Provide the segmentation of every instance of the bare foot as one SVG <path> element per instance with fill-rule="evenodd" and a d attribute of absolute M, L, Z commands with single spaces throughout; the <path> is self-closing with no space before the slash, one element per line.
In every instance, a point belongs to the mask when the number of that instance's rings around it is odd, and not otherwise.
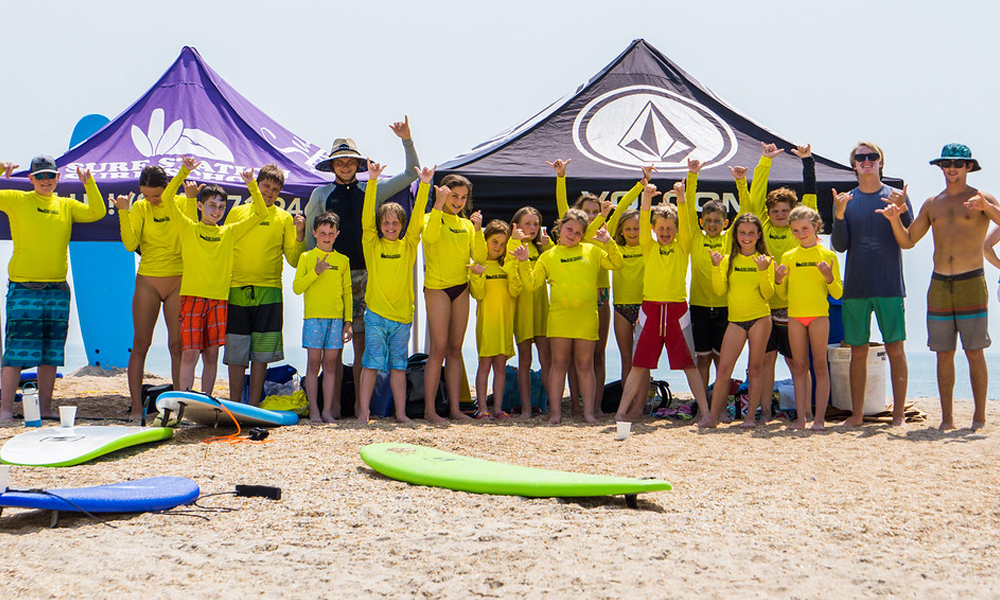
<path fill-rule="evenodd" d="M 322 417 L 322 421 L 326 423 L 335 423 L 338 419 L 331 414 L 323 414 Z"/>
<path fill-rule="evenodd" d="M 13 417 L 12 413 L 0 413 L 0 422 L 13 421 Z"/>
<path fill-rule="evenodd" d="M 368 413 L 360 413 L 357 418 L 357 423 L 362 424 L 367 424 L 370 416 Z"/>
<path fill-rule="evenodd" d="M 973 421 L 971 428 L 974 431 L 976 431 L 984 428 L 986 424 L 984 423 L 986 422 L 979 422 Z"/>
<path fill-rule="evenodd" d="M 449 420 L 440 416 L 435 412 L 430 413 L 425 415 L 424 419 L 431 423 L 445 423 Z"/>
<path fill-rule="evenodd" d="M 628 416 L 620 413 L 616 413 L 614 416 L 614 421 L 616 422 L 620 422 L 629 421 Z"/>
<path fill-rule="evenodd" d="M 814 422 L 810 428 L 813 431 L 824 431 L 825 427 L 823 423 L 815 422 L 814 420 Z"/>
<path fill-rule="evenodd" d="M 589 424 L 596 424 L 599 422 L 597 417 L 594 415 L 589 415 L 585 414 L 583 418 L 584 421 Z"/>
<path fill-rule="evenodd" d="M 740 424 L 739 427 L 745 429 L 751 429 L 756 427 L 758 422 L 750 420 L 746 420 Z"/>
<path fill-rule="evenodd" d="M 128 420 L 128 424 L 143 424 L 143 416 L 141 411 L 137 413 L 132 411 Z"/>
<path fill-rule="evenodd" d="M 953 422 L 947 421 L 942 421 L 938 428 L 940 432 L 941 431 L 953 430 L 956 428 Z"/>
<path fill-rule="evenodd" d="M 409 418 L 404 414 L 400 415 L 396 415 L 396 421 L 400 423 L 413 423 L 413 420 Z"/>
<path fill-rule="evenodd" d="M 530 420 L 532 417 L 530 410 L 528 413 L 522 412 L 518 417 L 518 419 L 523 420 Z"/>
<path fill-rule="evenodd" d="M 316 416 L 310 416 L 310 422 L 315 423 L 323 423 L 323 419 L 318 415 L 314 415 Z"/>
<path fill-rule="evenodd" d="M 718 421 L 712 420 L 707 417 L 706 418 L 697 422 L 696 425 L 699 428 L 708 428 L 713 429 L 718 427 Z"/>
<path fill-rule="evenodd" d="M 798 420 L 788 425 L 788 430 L 800 430 L 805 429 L 806 425 L 806 420 Z"/>
<path fill-rule="evenodd" d="M 856 416 L 852 416 L 847 419 L 844 423 L 844 427 L 858 427 L 862 426 L 863 422 L 863 415 Z"/>
<path fill-rule="evenodd" d="M 450 412 L 450 418 L 454 420 L 472 420 L 472 417 L 460 411 L 458 412 Z"/>
<path fill-rule="evenodd" d="M 561 423 L 561 413 L 551 413 L 548 423 L 551 425 L 557 425 Z"/>
<path fill-rule="evenodd" d="M 900 416 L 902 417 L 894 417 L 892 421 L 891 426 L 896 427 L 901 426 L 903 425 L 905 421 L 905 417 Z"/>

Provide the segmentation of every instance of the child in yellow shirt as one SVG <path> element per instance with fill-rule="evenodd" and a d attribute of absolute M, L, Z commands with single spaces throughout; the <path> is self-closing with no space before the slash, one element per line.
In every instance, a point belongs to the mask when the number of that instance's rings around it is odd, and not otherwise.
<path fill-rule="evenodd" d="M 816 396 L 815 417 L 811 430 L 823 430 L 825 414 L 830 391 L 830 384 L 827 359 L 827 347 L 829 331 L 829 306 L 827 297 L 841 298 L 842 288 L 837 257 L 834 252 L 820 245 L 817 237 L 822 228 L 822 220 L 818 212 L 806 206 L 799 206 L 792 210 L 789 216 L 790 229 L 799 245 L 783 254 L 780 265 L 774 270 L 778 296 L 788 301 L 788 333 L 793 355 L 793 378 L 796 402 L 797 419 L 790 429 L 803 429 L 806 425 L 807 414 L 811 404 L 811 391 L 809 367 L 809 354 L 811 349 L 816 380 Z"/>
<path fill-rule="evenodd" d="M 489 373 L 493 371 L 493 405 L 492 417 L 502 419 L 508 416 L 501 408 L 506 383 L 505 370 L 507 359 L 514 354 L 513 335 L 515 298 L 520 294 L 522 286 L 516 262 L 505 259 L 509 234 L 508 224 L 494 219 L 477 236 L 487 248 L 487 260 L 485 264 L 476 264 L 471 267 L 470 285 L 472 297 L 477 300 L 477 323 L 476 334 L 479 360 L 476 378 L 476 386 L 478 410 L 475 418 L 489 418 L 491 414 L 486 404 Z M 519 244 L 512 254 L 527 257 L 528 247 Z M 528 414 L 530 417 L 530 397 Z"/>
<path fill-rule="evenodd" d="M 547 328 L 552 360 L 546 388 L 549 401 L 549 422 L 554 425 L 561 422 L 561 404 L 567 371 L 571 363 L 576 367 L 583 407 L 583 419 L 589 423 L 596 423 L 595 400 L 594 348 L 597 344 L 599 324 L 597 302 L 599 272 L 603 269 L 616 269 L 621 267 L 621 253 L 604 228 L 599 229 L 593 238 L 596 244 L 581 243 L 588 225 L 587 214 L 580 210 L 570 208 L 556 224 L 557 245 L 541 255 L 534 267 L 528 265 L 526 256 L 521 262 L 521 274 L 524 287 L 532 291 L 548 283 L 550 287 L 550 301 Z"/>
<path fill-rule="evenodd" d="M 365 191 L 362 219 L 362 244 L 368 272 L 365 321 L 365 348 L 362 360 L 363 367 L 359 389 L 360 409 L 357 417 L 358 423 L 367 423 L 370 413 L 370 403 L 378 371 L 389 371 L 390 386 L 394 400 L 395 418 L 400 422 L 412 422 L 405 414 L 407 350 L 414 310 L 413 268 L 424 222 L 423 218 L 434 173 L 432 167 L 418 170 L 420 184 L 408 228 L 405 210 L 396 202 L 385 202 L 376 209 L 375 204 L 379 176 L 384 166 L 368 161 L 369 182 Z"/>
<path fill-rule="evenodd" d="M 515 300 L 514 315 L 514 335 L 518 358 L 518 386 L 521 403 L 521 419 L 530 419 L 532 415 L 530 392 L 530 378 L 532 362 L 532 344 L 536 345 L 540 367 L 541 381 L 547 381 L 550 365 L 550 348 L 546 332 L 548 312 L 548 295 L 545 286 L 529 291 L 522 286 L 522 290 Z M 555 245 L 541 224 L 541 214 L 535 207 L 525 206 L 515 212 L 511 221 L 512 234 L 508 242 L 508 251 L 513 254 L 519 246 L 524 246 L 528 253 L 528 260 L 533 263 L 537 261 L 541 253 Z"/>
<path fill-rule="evenodd" d="M 727 311 L 729 322 L 723 340 L 716 382 L 712 394 L 710 411 L 698 423 L 698 427 L 716 427 L 721 411 L 727 402 L 733 368 L 747 342 L 750 348 L 748 365 L 749 399 L 746 417 L 741 427 L 756 427 L 755 413 L 761 396 L 762 374 L 764 367 L 764 357 L 772 326 L 768 301 L 774 293 L 774 268 L 763 239 L 763 229 L 759 218 L 751 213 L 742 213 L 733 222 L 731 246 L 728 256 L 712 251 L 711 258 L 713 269 L 713 288 L 716 293 L 727 296 Z"/>
<path fill-rule="evenodd" d="M 181 342 L 182 346 L 180 380 L 182 391 L 193 388 L 197 359 L 202 358 L 202 392 L 212 395 L 217 373 L 219 347 L 225 344 L 229 286 L 232 273 L 234 244 L 259 223 L 266 214 L 266 207 L 254 177 L 254 169 L 249 169 L 240 174 L 253 199 L 254 214 L 242 221 L 219 226 L 227 207 L 227 194 L 219 185 L 206 185 L 198 194 L 197 206 L 201 216 L 199 222 L 179 211 L 174 196 L 180 185 L 201 163 L 192 157 L 183 156 L 182 167 L 165 190 L 162 198 L 180 238 L 183 266 L 180 297 Z"/>
<path fill-rule="evenodd" d="M 98 221 L 106 215 L 106 206 L 90 170 L 77 168 L 76 172 L 86 190 L 87 203 L 56 195 L 55 191 L 61 175 L 52 156 L 41 155 L 32 159 L 28 176 L 34 191 L 0 190 L 0 210 L 8 215 L 13 251 L 8 270 L 10 283 L 7 295 L 4 353 L 0 373 L 3 388 L 0 397 L 0 421 L 11 421 L 13 403 L 22 368 L 37 367 L 41 417 L 52 417 L 51 400 L 58 366 L 63 365 L 70 309 L 70 289 L 66 279 L 68 268 L 68 246 L 73 224 Z M 0 174 L 9 177 L 19 167 L 9 162 L 0 163 Z"/>
<path fill-rule="evenodd" d="M 690 247 L 690 230 L 687 224 L 685 206 L 678 209 L 665 203 L 653 209 L 651 205 L 652 198 L 659 193 L 655 185 L 647 184 L 642 194 L 640 236 L 645 262 L 642 309 L 633 359 L 633 367 L 624 387 L 620 404 L 615 416 L 618 421 L 634 418 L 641 413 L 643 402 L 638 402 L 640 390 L 648 383 L 650 370 L 657 368 L 660 353 L 665 347 L 671 370 L 683 370 L 702 415 L 708 411 L 705 388 L 695 362 L 688 307 L 686 277 Z M 682 183 L 678 183 L 674 189 L 679 203 L 683 204 L 686 199 Z"/>
<path fill-rule="evenodd" d="M 339 217 L 334 213 L 322 212 L 313 220 L 313 233 L 317 246 L 299 256 L 292 292 L 304 295 L 304 313 L 301 345 L 307 350 L 307 369 L 304 385 L 310 408 L 310 420 L 314 422 L 333 422 L 340 417 L 340 408 L 335 391 L 341 382 L 337 374 L 342 349 L 353 337 L 352 325 L 353 305 L 352 282 L 348 257 L 332 249 L 339 232 Z M 320 413 L 317 394 L 318 376 L 321 365 L 324 373 L 323 388 L 324 407 Z"/>

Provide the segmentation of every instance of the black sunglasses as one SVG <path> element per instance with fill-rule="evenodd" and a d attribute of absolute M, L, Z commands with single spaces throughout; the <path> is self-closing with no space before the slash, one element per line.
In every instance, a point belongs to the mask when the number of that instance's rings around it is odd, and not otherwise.
<path fill-rule="evenodd" d="M 941 160 L 937 163 L 939 167 L 946 168 L 963 168 L 967 165 L 967 161 L 963 159 L 958 159 L 956 160 Z"/>
<path fill-rule="evenodd" d="M 34 178 L 40 180 L 54 179 L 56 177 L 56 173 L 38 173 L 33 175 Z"/>
<path fill-rule="evenodd" d="M 875 162 L 880 160 L 880 155 L 875 152 L 870 153 L 859 153 L 855 154 L 855 159 L 856 163 L 867 162 Z"/>

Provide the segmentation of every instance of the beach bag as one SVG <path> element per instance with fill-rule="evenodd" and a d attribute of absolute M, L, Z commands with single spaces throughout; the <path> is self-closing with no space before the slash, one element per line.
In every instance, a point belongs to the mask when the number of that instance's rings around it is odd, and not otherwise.
<path fill-rule="evenodd" d="M 504 394 L 502 404 L 502 411 L 509 412 L 520 409 L 521 403 L 520 390 L 518 384 L 519 368 L 506 364 L 506 378 Z M 529 378 L 530 386 L 531 407 L 544 413 L 547 409 L 547 398 L 539 371 L 530 370 Z M 492 407 L 492 394 L 488 400 Z"/>
<path fill-rule="evenodd" d="M 424 418 L 424 397 L 425 393 L 424 384 L 424 369 L 429 355 L 421 353 L 412 355 L 408 359 L 406 373 L 406 416 L 412 419 Z M 442 376 L 435 399 L 435 409 L 438 415 L 444 416 L 449 414 L 449 408 L 444 380 Z"/>
<path fill-rule="evenodd" d="M 297 371 L 293 366 L 285 364 L 267 368 L 265 376 L 264 385 L 262 389 L 258 404 L 268 396 L 273 395 L 290 395 L 298 389 Z M 250 374 L 245 374 L 241 402 L 245 404 L 249 403 Z"/>
<path fill-rule="evenodd" d="M 385 417 L 392 414 L 393 405 L 388 372 L 377 372 L 376 381 L 369 407 L 370 416 Z M 352 365 L 343 365 L 340 398 L 340 418 L 352 418 L 356 416 L 355 409 L 356 390 Z M 317 379 L 317 406 L 322 411 L 325 405 L 322 382 L 326 372 L 321 372 Z"/>
<path fill-rule="evenodd" d="M 308 401 L 304 390 L 299 390 L 290 395 L 278 395 L 268 396 L 260 403 L 259 407 L 268 410 L 294 412 L 300 416 L 307 417 L 309 413 Z"/>
<path fill-rule="evenodd" d="M 673 397 L 669 387 L 669 383 L 664 380 L 657 380 L 650 378 L 650 385 L 644 408 L 644 414 L 651 414 L 660 409 L 668 409 L 673 401 Z M 620 405 L 623 392 L 623 385 L 620 379 L 605 384 L 601 407 L 602 412 L 609 413 L 616 413 Z"/>

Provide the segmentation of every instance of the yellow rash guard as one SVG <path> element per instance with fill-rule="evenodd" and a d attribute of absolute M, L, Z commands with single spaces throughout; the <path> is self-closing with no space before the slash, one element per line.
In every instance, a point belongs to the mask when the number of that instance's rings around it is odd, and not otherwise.
<path fill-rule="evenodd" d="M 782 283 L 777 285 L 777 294 L 780 298 L 787 299 L 789 317 L 815 317 L 828 316 L 829 312 L 828 295 L 836 299 L 841 297 L 843 290 L 836 253 L 818 244 L 809 248 L 798 246 L 784 253 L 781 262 L 789 270 Z M 825 278 L 816 266 L 821 260 L 832 266 L 833 282 L 828 284 Z"/>
<path fill-rule="evenodd" d="M 420 184 L 409 224 L 402 239 L 390 241 L 380 237 L 377 229 L 375 201 L 377 190 L 377 181 L 371 179 L 366 187 L 362 220 L 363 227 L 362 242 L 368 273 L 368 281 L 365 300 L 368 308 L 383 318 L 400 323 L 411 323 L 414 312 L 413 268 L 424 222 L 423 216 L 429 195 L 430 186 L 424 183 Z"/>
<path fill-rule="evenodd" d="M 346 256 L 335 251 L 326 252 L 317 247 L 300 255 L 293 284 L 293 293 L 304 294 L 304 318 L 341 319 L 348 323 L 352 320 L 353 306 L 352 284 L 349 261 Z M 330 267 L 321 274 L 316 273 L 316 264 L 325 257 Z"/>
<path fill-rule="evenodd" d="M 267 213 L 262 221 L 241 239 L 235 246 L 234 263 L 231 287 L 256 286 L 282 288 L 282 255 L 291 267 L 296 267 L 304 247 L 304 241 L 298 242 L 293 216 L 275 204 L 267 208 Z M 244 204 L 233 208 L 226 218 L 226 223 L 242 221 L 253 214 L 253 206 Z"/>
<path fill-rule="evenodd" d="M 713 268 L 713 285 L 716 292 L 725 296 L 728 291 L 728 320 L 732 322 L 747 322 L 770 315 L 769 299 L 774 295 L 774 265 L 773 261 L 764 271 L 759 270 L 755 260 L 758 255 L 748 256 L 737 254 L 734 261 L 732 272 L 729 271 L 729 256 L 724 256 L 720 265 Z"/>
<path fill-rule="evenodd" d="M 55 195 L 44 197 L 32 191 L 10 190 L 0 190 L 0 210 L 8 215 L 13 246 L 13 253 L 8 267 L 9 279 L 14 282 L 61 282 L 66 280 L 68 268 L 68 248 L 73 222 L 85 223 L 100 220 L 106 213 L 106 204 L 94 180 L 91 176 L 85 184 L 87 203 Z"/>
<path fill-rule="evenodd" d="M 489 357 L 501 355 L 509 357 L 514 355 L 513 332 L 515 299 L 520 294 L 522 286 L 518 266 L 519 261 L 511 256 L 507 256 L 502 267 L 497 260 L 488 260 L 485 265 L 487 270 L 482 274 L 470 274 L 470 289 L 472 297 L 477 300 L 477 312 L 476 335 L 479 357 Z"/>

